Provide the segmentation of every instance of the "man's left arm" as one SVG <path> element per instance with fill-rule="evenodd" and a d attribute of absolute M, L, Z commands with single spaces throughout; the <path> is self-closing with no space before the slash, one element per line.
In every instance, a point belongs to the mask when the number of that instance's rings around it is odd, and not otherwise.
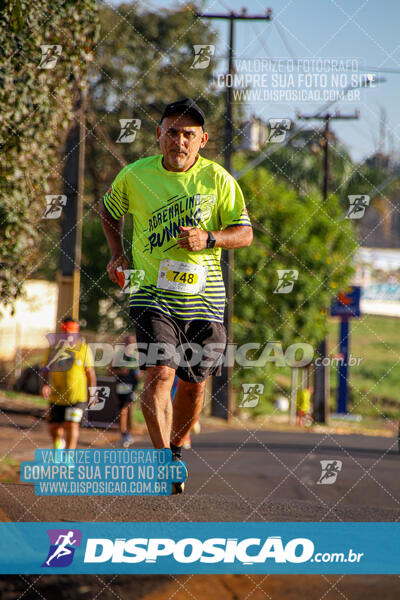
<path fill-rule="evenodd" d="M 85 367 L 85 372 L 89 388 L 90 387 L 95 387 L 97 382 L 96 374 L 95 371 L 94 367 Z"/>
<path fill-rule="evenodd" d="M 84 369 L 87 381 L 88 388 L 96 388 L 97 384 L 97 379 L 95 370 L 94 365 L 94 359 L 93 354 L 89 345 L 83 350 L 84 356 Z M 97 404 L 98 400 L 98 395 L 96 390 L 95 394 L 90 396 L 88 406 L 90 408 Z"/>
<path fill-rule="evenodd" d="M 223 230 L 211 232 L 216 241 L 214 247 L 219 247 L 225 249 L 233 249 L 252 245 L 253 233 L 251 225 L 240 225 L 238 226 L 230 226 Z M 178 236 L 178 245 L 191 251 L 195 251 L 202 250 L 207 248 L 208 232 L 199 228 L 186 227 L 180 226 L 181 233 Z"/>
<path fill-rule="evenodd" d="M 215 207 L 218 217 L 219 226 L 218 230 L 211 230 L 210 232 L 215 239 L 214 247 L 225 249 L 232 249 L 239 248 L 251 245 L 253 238 L 252 228 L 246 208 L 243 193 L 237 181 L 227 172 L 223 170 L 223 174 L 217 180 L 216 190 L 217 194 L 217 203 Z M 199 228 L 185 227 L 181 226 L 178 238 L 178 245 L 190 251 L 206 250 L 209 232 Z"/>

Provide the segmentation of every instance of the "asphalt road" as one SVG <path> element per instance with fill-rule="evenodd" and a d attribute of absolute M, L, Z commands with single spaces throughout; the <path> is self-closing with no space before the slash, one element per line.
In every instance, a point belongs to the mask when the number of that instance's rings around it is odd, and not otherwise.
<path fill-rule="evenodd" d="M 335 521 L 394 521 L 400 518 L 400 499 L 399 456 L 396 438 L 355 435 L 331 435 L 285 432 L 224 430 L 203 432 L 193 438 L 193 449 L 184 453 L 189 470 L 189 479 L 185 494 L 178 497 L 105 497 L 79 498 L 35 496 L 32 485 L 18 483 L 0 483 L 0 520 L 45 521 Z M 53 600 L 112 600 L 129 598 L 135 600 L 208 600 L 213 597 L 223 600 L 294 600 L 306 598 L 310 600 L 359 600 L 379 596 L 380 600 L 393 600 L 400 595 L 400 578 L 396 576 L 327 576 L 323 575 L 277 576 L 216 575 L 212 576 L 87 576 L 48 576 L 22 575 L 0 577 L 0 596 L 2 600 Z M 19 460 L 32 460 L 34 449 L 48 446 L 48 434 L 44 423 L 27 416 L 2 414 L 0 418 L 0 454 Z M 81 447 L 114 447 L 118 439 L 116 432 L 98 432 L 82 430 Z M 318 484 L 321 474 L 320 460 L 343 462 L 334 484 Z M 150 447 L 147 436 L 137 436 L 136 447 Z"/>
<path fill-rule="evenodd" d="M 324 435 L 309 433 L 254 431 L 240 431 L 236 430 L 205 434 L 194 439 L 194 448 L 188 452 L 187 462 L 190 467 L 190 481 L 188 491 L 199 494 L 205 493 L 231 496 L 237 499 L 262 497 L 265 502 L 298 501 L 308 501 L 336 508 L 359 505 L 400 509 L 400 482 L 399 473 L 400 459 L 395 438 L 358 435 Z M 325 479 L 326 484 L 318 484 L 322 472 L 320 461 L 342 461 L 335 483 L 329 483 L 333 478 Z M 257 520 L 256 512 L 252 517 Z"/>
<path fill-rule="evenodd" d="M 189 478 L 184 496 L 177 497 L 35 497 L 31 484 L 0 484 L 0 507 L 10 520 L 150 521 L 174 520 L 207 521 L 251 521 L 320 520 L 324 521 L 347 520 L 394 520 L 400 517 L 400 480 L 398 476 L 400 459 L 395 438 L 357 435 L 330 435 L 306 433 L 229 430 L 202 433 L 194 437 L 192 449 L 185 452 L 184 457 L 189 469 Z M 334 483 L 318 484 L 321 476 L 321 464 L 323 460 L 342 466 Z M 137 439 L 137 447 L 149 447 L 148 437 Z M 24 450 L 24 460 L 33 459 L 33 452 Z M 36 434 L 47 435 L 40 425 Z M 87 436 L 94 432 L 84 432 L 83 437 Z"/>

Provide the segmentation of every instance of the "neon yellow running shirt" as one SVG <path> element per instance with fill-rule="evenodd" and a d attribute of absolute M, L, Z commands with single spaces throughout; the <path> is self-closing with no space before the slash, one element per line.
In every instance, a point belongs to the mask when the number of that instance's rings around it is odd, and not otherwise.
<path fill-rule="evenodd" d="M 219 230 L 238 225 L 251 225 L 248 217 L 242 192 L 234 178 L 220 165 L 199 155 L 193 167 L 184 172 L 167 171 L 162 164 L 162 155 L 156 155 L 136 161 L 122 169 L 104 197 L 104 205 L 113 218 L 118 219 L 129 212 L 133 217 L 132 269 L 137 270 L 132 275 L 132 283 L 129 303 L 131 307 L 146 307 L 158 310 L 175 318 L 183 320 L 199 319 L 223 322 L 225 303 L 225 289 L 220 266 L 221 248 L 207 249 L 193 252 L 176 245 L 180 225 L 198 227 L 208 231 Z"/>

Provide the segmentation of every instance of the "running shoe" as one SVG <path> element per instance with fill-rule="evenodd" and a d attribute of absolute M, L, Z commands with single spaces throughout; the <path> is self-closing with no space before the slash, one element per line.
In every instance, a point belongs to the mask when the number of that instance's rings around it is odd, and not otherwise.
<path fill-rule="evenodd" d="M 201 426 L 199 421 L 196 421 L 192 429 L 193 433 L 198 434 L 201 432 Z"/>
<path fill-rule="evenodd" d="M 171 495 L 173 495 L 182 494 L 184 491 L 186 482 L 172 482 L 172 488 Z M 179 455 L 174 455 L 173 453 L 172 460 L 175 462 L 182 462 L 182 457 Z M 188 475 L 186 466 L 185 465 L 186 475 L 186 481 L 188 476 Z"/>
<path fill-rule="evenodd" d="M 190 433 L 185 436 L 185 437 L 183 441 L 182 448 L 186 450 L 191 449 L 191 438 Z"/>
<path fill-rule="evenodd" d="M 183 494 L 185 486 L 185 482 L 173 482 L 172 485 L 172 490 L 171 495 Z"/>
<path fill-rule="evenodd" d="M 132 436 L 129 432 L 126 432 L 122 434 L 121 439 L 121 444 L 123 448 L 129 448 L 134 442 L 134 440 Z"/>

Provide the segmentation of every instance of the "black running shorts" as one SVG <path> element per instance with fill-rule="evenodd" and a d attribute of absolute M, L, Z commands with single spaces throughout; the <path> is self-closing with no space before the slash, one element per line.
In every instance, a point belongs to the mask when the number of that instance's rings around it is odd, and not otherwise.
<path fill-rule="evenodd" d="M 50 404 L 48 416 L 48 422 L 51 423 L 76 422 L 79 423 L 82 421 L 83 413 L 87 406 L 87 402 L 79 402 L 72 405 L 64 405 Z"/>
<path fill-rule="evenodd" d="M 130 314 L 135 328 L 138 348 L 139 369 L 145 369 L 152 366 L 165 365 L 174 368 L 178 377 L 186 382 L 202 382 L 211 375 L 220 375 L 224 352 L 226 344 L 226 333 L 224 325 L 218 322 L 202 320 L 181 321 L 156 310 L 137 307 L 132 307 Z"/>

